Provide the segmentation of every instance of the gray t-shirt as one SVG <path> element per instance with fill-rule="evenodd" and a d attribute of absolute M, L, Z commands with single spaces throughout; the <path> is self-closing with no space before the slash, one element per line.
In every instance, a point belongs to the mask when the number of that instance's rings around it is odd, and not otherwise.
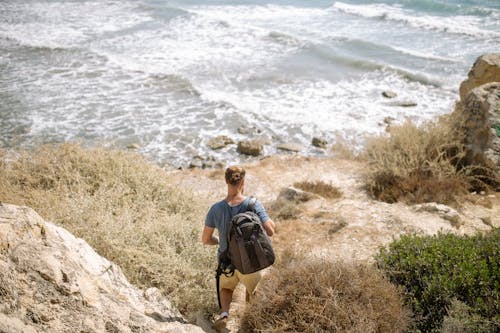
<path fill-rule="evenodd" d="M 238 205 L 234 206 L 229 205 L 225 199 L 216 203 L 211 207 L 207 214 L 205 222 L 205 226 L 216 228 L 219 234 L 219 244 L 218 253 L 219 255 L 227 249 L 227 228 L 233 216 L 241 212 L 246 212 L 250 198 L 248 197 Z M 261 203 L 257 199 L 254 206 L 254 211 L 259 217 L 262 224 L 269 219 L 269 217 Z"/>

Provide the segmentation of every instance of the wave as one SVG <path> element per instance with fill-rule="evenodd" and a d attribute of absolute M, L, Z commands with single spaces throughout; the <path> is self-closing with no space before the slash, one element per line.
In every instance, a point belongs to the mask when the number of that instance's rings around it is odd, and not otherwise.
<path fill-rule="evenodd" d="M 416 12 L 405 10 L 399 7 L 391 6 L 383 4 L 363 5 L 353 5 L 341 2 L 336 2 L 332 6 L 333 10 L 347 14 L 354 15 L 367 18 L 399 22 L 419 29 L 432 30 L 448 33 L 472 36 L 486 38 L 500 38 L 500 32 L 482 29 L 478 26 L 484 25 L 482 18 L 478 17 L 461 15 L 448 17 L 428 15 L 421 15 L 417 16 Z"/>

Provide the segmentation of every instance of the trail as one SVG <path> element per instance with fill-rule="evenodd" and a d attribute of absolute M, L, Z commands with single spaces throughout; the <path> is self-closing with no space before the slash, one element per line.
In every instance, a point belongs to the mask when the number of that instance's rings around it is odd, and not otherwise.
<path fill-rule="evenodd" d="M 371 199 L 363 189 L 362 176 L 366 166 L 365 162 L 332 158 L 314 158 L 291 155 L 276 155 L 252 164 L 245 165 L 247 172 L 245 194 L 259 197 L 277 225 L 273 243 L 278 256 L 286 250 L 298 251 L 312 256 L 335 260 L 370 262 L 379 249 L 401 235 L 411 233 L 431 235 L 441 231 L 459 234 L 470 234 L 500 226 L 500 194 L 470 195 L 457 211 L 459 221 L 452 222 L 446 219 L 438 212 L 419 211 L 417 207 L 401 203 L 389 204 Z M 323 181 L 339 188 L 342 192 L 342 197 L 337 199 L 327 199 L 320 197 L 297 205 L 298 213 L 292 218 L 284 220 L 273 217 L 272 205 L 283 188 L 289 187 L 299 181 Z M 215 202 L 225 196 L 226 190 L 223 170 L 195 170 L 175 171 L 175 177 L 180 186 L 191 189 L 197 194 Z M 231 311 L 231 319 L 228 325 L 228 332 L 239 332 L 239 319 L 245 304 L 244 288 L 240 288 L 235 291 L 235 297 Z"/>

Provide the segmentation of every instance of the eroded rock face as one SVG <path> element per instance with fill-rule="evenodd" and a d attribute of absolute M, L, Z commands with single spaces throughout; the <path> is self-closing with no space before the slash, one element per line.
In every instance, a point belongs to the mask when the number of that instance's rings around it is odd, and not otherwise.
<path fill-rule="evenodd" d="M 500 82 L 484 84 L 470 91 L 464 100 L 458 103 L 455 110 L 454 118 L 457 123 L 465 132 L 465 142 L 468 152 L 469 163 L 477 163 L 486 158 L 493 162 L 500 173 Z"/>
<path fill-rule="evenodd" d="M 84 240 L 76 238 L 66 230 L 44 220 L 30 208 L 4 204 L 0 204 L 0 332 L 14 333 L 21 332 L 191 332 L 204 332 L 198 327 L 186 323 L 178 311 L 154 287 L 143 292 L 129 283 L 118 266 L 97 254 Z"/>
<path fill-rule="evenodd" d="M 484 84 L 491 82 L 500 82 L 500 54 L 488 54 L 479 57 L 475 62 L 472 68 L 468 74 L 468 79 L 462 82 L 460 88 L 460 97 L 462 101 L 464 101 L 468 93 L 473 89 Z"/>

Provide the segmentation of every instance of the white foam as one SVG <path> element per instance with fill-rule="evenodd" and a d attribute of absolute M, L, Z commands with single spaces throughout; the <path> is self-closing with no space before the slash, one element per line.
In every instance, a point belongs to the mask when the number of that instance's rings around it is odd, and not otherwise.
<path fill-rule="evenodd" d="M 483 18 L 472 16 L 456 16 L 448 17 L 427 15 L 423 15 L 419 13 L 399 7 L 382 4 L 353 5 L 341 2 L 335 2 L 332 9 L 345 13 L 368 18 L 375 18 L 395 21 L 407 24 L 413 27 L 430 30 L 435 30 L 443 32 L 468 35 L 478 37 L 487 37 L 500 38 L 500 33 L 499 31 L 486 30 L 482 28 L 485 24 Z"/>
<path fill-rule="evenodd" d="M 283 129 L 299 126 L 303 132 L 302 138 L 305 143 L 309 140 L 308 136 L 318 131 L 326 133 L 339 132 L 353 132 L 360 135 L 378 133 L 384 129 L 377 124 L 383 122 L 384 117 L 391 116 L 397 119 L 408 117 L 418 120 L 430 119 L 437 115 L 450 111 L 455 97 L 454 93 L 448 93 L 440 89 L 426 86 L 419 83 L 406 81 L 398 75 L 382 71 L 377 71 L 366 74 L 358 80 L 346 80 L 335 83 L 324 80 L 306 81 L 297 81 L 280 85 L 269 85 L 265 88 L 239 91 L 233 90 L 229 91 L 217 86 L 205 87 L 202 96 L 211 100 L 225 100 L 234 105 L 239 109 L 250 113 L 263 124 L 269 124 L 275 133 L 288 134 Z M 400 101 L 409 100 L 417 102 L 417 107 L 411 108 L 394 107 L 387 104 L 380 94 L 384 89 L 398 91 Z"/>
<path fill-rule="evenodd" d="M 92 37 L 103 33 L 116 31 L 133 26 L 141 22 L 147 21 L 151 18 L 143 12 L 135 10 L 137 5 L 132 1 L 108 1 L 104 3 L 97 1 L 84 2 L 64 2 L 4 3 L 0 2 L 0 11 L 9 15 L 9 21 L 0 19 L 0 36 L 15 40 L 27 46 L 58 48 L 65 47 L 77 47 Z"/>

